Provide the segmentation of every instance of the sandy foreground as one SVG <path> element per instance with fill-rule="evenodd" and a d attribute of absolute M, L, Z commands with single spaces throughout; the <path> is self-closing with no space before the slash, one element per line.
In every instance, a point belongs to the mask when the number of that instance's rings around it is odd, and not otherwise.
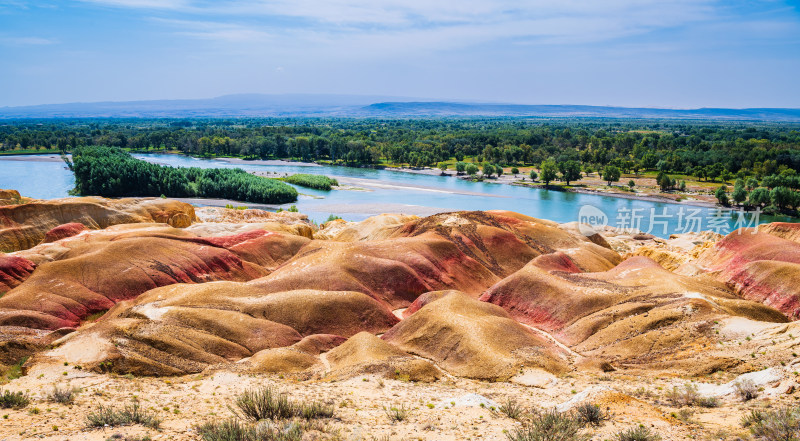
<path fill-rule="evenodd" d="M 240 374 L 228 371 L 207 372 L 192 376 L 153 378 L 99 374 L 83 371 L 74 366 L 41 367 L 3 387 L 9 391 L 27 391 L 33 399 L 28 408 L 21 410 L 2 409 L 0 440 L 34 439 L 53 440 L 105 440 L 117 434 L 131 437 L 148 435 L 154 440 L 199 440 L 194 427 L 199 424 L 232 417 L 231 406 L 236 395 L 249 388 L 272 386 L 289 394 L 293 400 L 304 402 L 315 400 L 335 405 L 335 417 L 319 422 L 320 431 L 307 432 L 308 439 L 383 440 L 505 440 L 509 432 L 522 425 L 495 408 L 511 399 L 528 409 L 565 408 L 577 402 L 594 402 L 611 413 L 611 420 L 589 431 L 595 440 L 609 439 L 620 430 L 642 424 L 660 434 L 664 440 L 707 439 L 736 439 L 747 434 L 738 421 L 750 409 L 763 409 L 795 401 L 792 396 L 781 394 L 760 397 L 745 404 L 734 398 L 724 398 L 718 408 L 686 408 L 682 411 L 667 404 L 663 397 L 673 386 L 686 384 L 682 380 L 673 378 L 645 378 L 629 373 L 590 374 L 577 372 L 557 379 L 551 378 L 539 387 L 451 378 L 432 383 L 417 383 L 364 375 L 341 381 L 292 381 L 276 375 Z M 85 415 L 97 410 L 99 405 L 123 406 L 135 400 L 162 419 L 159 431 L 138 426 L 87 428 Z M 73 405 L 63 405 L 47 401 L 53 386 L 81 388 Z M 384 408 L 407 407 L 409 416 L 402 422 L 391 422 Z M 724 383 L 728 378 L 721 374 L 705 380 L 710 384 Z"/>

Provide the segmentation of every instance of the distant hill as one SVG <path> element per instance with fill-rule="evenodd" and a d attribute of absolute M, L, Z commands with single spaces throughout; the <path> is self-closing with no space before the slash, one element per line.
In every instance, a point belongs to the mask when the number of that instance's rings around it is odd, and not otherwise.
<path fill-rule="evenodd" d="M 366 113 L 376 116 L 519 116 L 629 118 L 706 119 L 733 120 L 800 121 L 800 109 L 763 108 L 739 109 L 706 108 L 690 109 L 633 108 L 577 105 L 528 105 L 506 104 L 478 104 L 443 102 L 381 102 L 364 107 Z"/>
<path fill-rule="evenodd" d="M 724 120 L 800 122 L 800 109 L 765 108 L 733 109 L 714 108 L 684 109 L 636 108 L 576 105 L 535 105 L 430 101 L 400 97 L 345 95 L 286 94 L 276 95 L 250 94 L 237 94 L 208 99 L 80 103 L 55 104 L 17 107 L 0 107 L 0 119 L 41 118 L 131 118 L 252 117 L 351 117 L 404 118 L 427 117 L 544 117 L 567 118 L 571 117 Z"/>

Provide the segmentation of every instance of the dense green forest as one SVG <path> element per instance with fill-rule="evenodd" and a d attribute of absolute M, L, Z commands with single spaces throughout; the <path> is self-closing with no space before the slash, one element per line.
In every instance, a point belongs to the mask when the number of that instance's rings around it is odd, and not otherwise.
<path fill-rule="evenodd" d="M 152 196 L 221 198 L 258 203 L 280 204 L 295 201 L 297 197 L 297 191 L 292 187 L 277 180 L 255 176 L 239 169 L 176 168 L 154 164 L 134 158 L 127 152 L 118 147 L 76 147 L 72 152 L 72 161 L 68 163 L 74 172 L 76 184 L 76 193 L 86 195 L 98 195 L 114 197 L 123 196 Z"/>
<path fill-rule="evenodd" d="M 503 173 L 502 167 L 534 166 L 539 169 L 538 177 L 547 184 L 555 180 L 566 182 L 578 181 L 584 173 L 599 172 L 610 184 L 620 179 L 621 174 L 655 171 L 659 173 L 658 183 L 664 191 L 679 190 L 683 184 L 669 175 L 693 176 L 701 180 L 721 183 L 739 180 L 730 194 L 725 188 L 717 192 L 721 202 L 788 211 L 800 207 L 800 176 L 800 124 L 792 123 L 649 120 L 508 118 L 439 119 L 242 119 L 75 119 L 6 121 L 0 128 L 0 152 L 45 150 L 72 151 L 81 146 L 106 145 L 134 151 L 170 150 L 203 157 L 224 156 L 271 159 L 291 159 L 357 166 L 377 166 L 398 165 L 444 167 L 456 160 L 456 170 L 474 174 L 481 169 L 483 177 Z M 198 194 L 202 180 L 190 179 L 193 184 L 171 183 L 177 193 Z"/>
<path fill-rule="evenodd" d="M 708 122 L 684 122 L 660 120 L 608 120 L 590 119 L 554 120 L 507 118 L 503 119 L 438 119 L 380 120 L 341 119 L 123 120 L 34 120 L 10 121 L 0 126 L 0 150 L 23 149 L 48 149 L 71 150 L 80 145 L 105 145 L 144 151 L 166 149 L 198 156 L 237 156 L 253 158 L 291 158 L 353 165 L 406 164 L 413 166 L 432 166 L 452 159 L 504 165 L 539 164 L 552 156 L 559 163 L 571 159 L 596 170 L 610 164 L 625 172 L 650 169 L 714 179 L 726 172 L 736 174 L 741 170 L 760 177 L 776 173 L 782 167 L 800 170 L 800 124 Z"/>

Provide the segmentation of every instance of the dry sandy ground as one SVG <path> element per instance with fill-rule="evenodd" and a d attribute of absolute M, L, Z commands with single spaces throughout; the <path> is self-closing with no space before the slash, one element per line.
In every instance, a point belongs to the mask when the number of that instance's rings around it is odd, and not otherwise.
<path fill-rule="evenodd" d="M 198 440 L 193 425 L 231 417 L 229 406 L 236 395 L 247 388 L 270 385 L 288 393 L 297 401 L 317 400 L 336 404 L 335 417 L 324 422 L 325 433 L 316 433 L 320 439 L 367 440 L 503 440 L 519 423 L 492 409 L 490 403 L 482 407 L 464 395 L 475 394 L 501 404 L 512 398 L 528 408 L 545 409 L 571 402 L 595 402 L 612 412 L 612 420 L 592 431 L 595 440 L 611 439 L 614 433 L 638 424 L 649 426 L 666 440 L 704 439 L 709 440 L 733 440 L 747 435 L 738 422 L 748 409 L 771 407 L 796 400 L 795 394 L 764 395 L 745 404 L 734 398 L 723 398 L 719 408 L 691 408 L 692 415 L 685 421 L 675 418 L 679 411 L 664 402 L 664 392 L 685 381 L 673 378 L 644 378 L 631 374 L 615 373 L 601 374 L 575 373 L 559 378 L 556 384 L 543 388 L 507 383 L 492 383 L 453 378 L 429 384 L 407 382 L 364 375 L 338 382 L 320 381 L 297 382 L 272 375 L 239 374 L 228 371 L 181 377 L 159 378 L 142 378 L 89 373 L 71 366 L 54 366 L 36 370 L 4 386 L 7 390 L 28 392 L 34 401 L 24 410 L 1 409 L 0 440 L 36 439 L 51 440 L 105 440 L 115 434 L 131 436 L 149 434 L 153 440 Z M 142 406 L 158 414 L 163 420 L 160 431 L 134 426 L 87 429 L 85 422 L 86 415 L 102 404 L 120 406 L 138 399 Z M 82 388 L 73 405 L 50 403 L 46 397 L 55 384 Z M 410 409 L 407 421 L 392 424 L 383 408 L 404 405 Z M 723 375 L 703 379 L 709 383 L 723 383 L 731 380 Z"/>
<path fill-rule="evenodd" d="M 0 161 L 14 161 L 37 162 L 63 162 L 63 160 L 60 156 L 55 154 L 39 155 L 16 155 L 8 156 L 0 155 Z"/>

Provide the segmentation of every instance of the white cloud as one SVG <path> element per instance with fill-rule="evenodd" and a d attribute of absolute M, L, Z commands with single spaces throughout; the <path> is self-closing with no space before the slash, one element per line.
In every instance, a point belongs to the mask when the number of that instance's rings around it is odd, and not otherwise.
<path fill-rule="evenodd" d="M 0 37 L 0 44 L 8 46 L 38 46 L 56 44 L 57 42 L 56 40 L 38 37 Z"/>
<path fill-rule="evenodd" d="M 517 45 L 572 45 L 607 41 L 669 29 L 690 28 L 710 29 L 714 26 L 736 26 L 775 34 L 779 28 L 770 27 L 771 20 L 754 17 L 752 26 L 745 26 L 747 19 L 730 20 L 726 15 L 730 6 L 720 0 L 560 0 L 336 0 L 78 0 L 110 6 L 141 9 L 169 19 L 162 19 L 176 35 L 226 43 L 257 43 L 281 41 L 283 47 L 310 50 L 339 47 L 355 51 L 395 52 L 447 50 L 479 44 L 502 41 Z"/>
<path fill-rule="evenodd" d="M 191 4 L 190 0 L 77 0 L 86 3 L 92 3 L 106 6 L 132 8 L 149 9 L 161 9 L 182 10 L 190 6 Z"/>
<path fill-rule="evenodd" d="M 226 42 L 264 42 L 272 37 L 269 33 L 256 28 L 230 23 L 207 21 L 184 20 L 174 19 L 150 18 L 154 21 L 170 25 L 176 29 L 176 34 L 198 38 L 202 39 Z"/>
<path fill-rule="evenodd" d="M 578 43 L 604 40 L 682 25 L 708 18 L 712 13 L 711 0 L 610 0 L 602 2 L 591 0 L 563 0 L 559 2 L 533 0 L 523 3 L 507 0 L 383 0 L 375 1 L 353 0 L 247 0 L 214 2 L 194 0 L 159 2 L 155 0 L 87 0 L 97 3 L 153 9 L 152 3 L 159 3 L 160 9 L 169 4 L 186 14 L 213 16 L 219 28 L 214 31 L 191 32 L 179 31 L 183 35 L 232 41 L 261 40 L 268 34 L 278 33 L 302 39 L 319 40 L 330 45 L 339 42 L 361 43 L 369 46 L 378 40 L 403 44 L 422 39 L 429 48 L 444 48 L 501 39 L 528 39 L 537 43 Z"/>

